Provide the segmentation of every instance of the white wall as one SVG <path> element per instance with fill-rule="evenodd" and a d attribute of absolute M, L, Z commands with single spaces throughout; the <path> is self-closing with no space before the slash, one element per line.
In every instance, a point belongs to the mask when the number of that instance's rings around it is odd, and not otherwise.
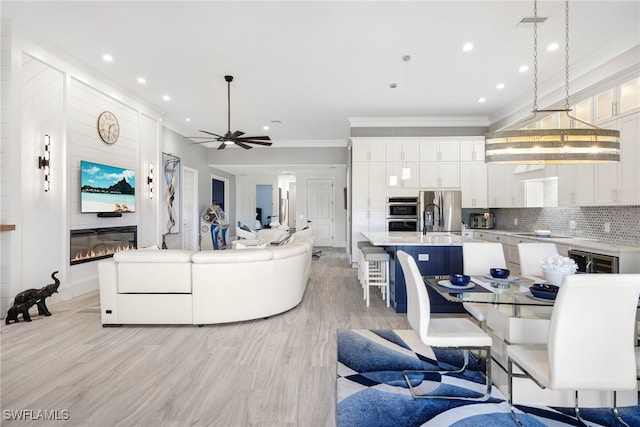
<path fill-rule="evenodd" d="M 96 262 L 69 266 L 69 230 L 74 229 L 130 225 L 138 225 L 139 245 L 158 241 L 157 200 L 149 200 L 146 185 L 148 162 L 158 160 L 162 122 L 161 115 L 96 78 L 78 66 L 67 62 L 8 31 L 2 33 L 2 101 L 3 123 L 1 137 L 0 223 L 16 224 L 16 231 L 2 233 L 0 244 L 2 255 L 0 282 L 2 289 L 0 310 L 4 315 L 13 296 L 24 289 L 40 287 L 52 282 L 49 275 L 57 269 L 61 285 L 59 293 L 51 299 L 66 299 L 98 288 Z M 99 218 L 94 214 L 81 214 L 80 209 L 80 159 L 126 167 L 136 171 L 136 213 L 126 214 L 119 218 Z M 121 128 L 120 138 L 114 145 L 107 145 L 98 137 L 97 128 L 97 115 L 106 110 L 113 112 L 118 118 Z M 37 159 L 44 154 L 44 134 L 51 135 L 51 190 L 43 191 L 43 172 L 37 168 Z"/>

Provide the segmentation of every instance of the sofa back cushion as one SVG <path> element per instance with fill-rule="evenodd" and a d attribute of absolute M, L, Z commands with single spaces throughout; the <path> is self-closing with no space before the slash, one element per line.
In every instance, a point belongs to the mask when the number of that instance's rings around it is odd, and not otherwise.
<path fill-rule="evenodd" d="M 195 252 L 190 250 L 133 250 L 114 253 L 114 260 L 117 264 L 118 288 L 118 293 L 191 293 L 191 255 Z"/>
<path fill-rule="evenodd" d="M 272 259 L 272 251 L 265 249 L 252 249 L 237 250 L 208 250 L 195 253 L 191 256 L 191 259 L 194 264 L 225 264 L 236 263 L 259 262 L 268 261 Z"/>

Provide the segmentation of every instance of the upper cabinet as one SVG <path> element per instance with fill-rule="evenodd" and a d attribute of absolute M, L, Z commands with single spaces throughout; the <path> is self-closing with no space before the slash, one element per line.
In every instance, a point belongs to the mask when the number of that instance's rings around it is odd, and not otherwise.
<path fill-rule="evenodd" d="M 419 156 L 420 162 L 460 161 L 460 144 L 459 140 L 445 138 L 441 139 L 437 138 L 426 140 L 421 140 L 419 143 Z"/>
<path fill-rule="evenodd" d="M 484 162 L 485 156 L 484 139 L 474 139 L 476 140 L 462 141 L 460 143 L 460 160 L 463 162 L 467 162 L 471 161 L 478 162 Z"/>
<path fill-rule="evenodd" d="M 384 162 L 386 154 L 386 141 L 378 139 L 362 139 L 352 145 L 352 161 L 377 161 Z"/>
<path fill-rule="evenodd" d="M 595 95 L 595 122 L 599 124 L 617 117 L 623 116 L 629 113 L 640 111 L 640 77 L 626 81 L 612 88 Z"/>

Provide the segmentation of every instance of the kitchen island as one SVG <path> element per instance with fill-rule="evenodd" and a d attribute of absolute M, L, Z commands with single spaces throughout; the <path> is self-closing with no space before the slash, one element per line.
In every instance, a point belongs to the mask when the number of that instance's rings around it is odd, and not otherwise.
<path fill-rule="evenodd" d="M 400 264 L 396 260 L 396 254 L 398 250 L 405 251 L 414 257 L 422 275 L 427 276 L 445 275 L 463 272 L 462 247 L 463 242 L 478 242 L 483 240 L 466 237 L 453 233 L 428 233 L 424 235 L 419 232 L 363 232 L 362 235 L 375 246 L 383 246 L 390 256 L 390 286 L 389 291 L 390 301 L 396 312 L 405 314 L 407 305 L 405 280 Z M 466 313 L 461 304 L 447 301 L 437 293 L 427 288 L 431 302 L 431 311 L 435 313 Z"/>

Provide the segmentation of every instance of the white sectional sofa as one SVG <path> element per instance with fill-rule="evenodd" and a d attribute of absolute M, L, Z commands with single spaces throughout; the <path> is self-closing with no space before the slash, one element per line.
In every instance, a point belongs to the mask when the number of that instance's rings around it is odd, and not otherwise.
<path fill-rule="evenodd" d="M 119 252 L 112 258 L 98 263 L 98 270 L 102 325 L 132 324 L 215 324 L 263 318 L 289 310 L 301 302 L 310 275 L 313 240 L 306 232 L 293 237 L 293 242 L 280 246 L 269 245 L 263 249 L 189 251 L 181 250 L 154 250 L 144 249 Z"/>

